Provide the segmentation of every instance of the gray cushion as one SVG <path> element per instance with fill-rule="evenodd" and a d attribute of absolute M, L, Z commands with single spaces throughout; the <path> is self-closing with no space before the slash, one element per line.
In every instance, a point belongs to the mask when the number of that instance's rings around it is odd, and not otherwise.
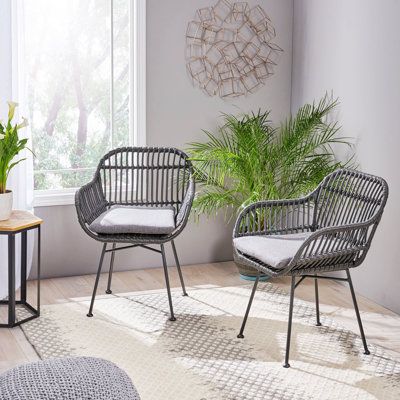
<path fill-rule="evenodd" d="M 311 235 L 311 232 L 300 233 L 283 235 L 253 236 L 245 236 L 233 239 L 234 246 L 238 251 L 246 255 L 253 257 L 274 268 L 279 269 L 285 268 L 289 263 L 305 240 Z"/>
<path fill-rule="evenodd" d="M 114 364 L 105 360 L 88 357 L 53 359 L 22 365 L 0 375 L 0 399 L 5 400 L 89 400 L 140 400 L 138 393 L 126 373 Z"/>
<path fill-rule="evenodd" d="M 175 212 L 173 207 L 128 206 L 115 205 L 98 217 L 89 227 L 94 232 L 102 234 L 127 234 L 131 233 L 144 234 L 170 234 L 175 228 Z"/>

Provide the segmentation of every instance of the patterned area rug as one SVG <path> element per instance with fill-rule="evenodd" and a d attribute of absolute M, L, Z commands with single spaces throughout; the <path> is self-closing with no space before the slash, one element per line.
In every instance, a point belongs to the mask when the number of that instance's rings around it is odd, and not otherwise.
<path fill-rule="evenodd" d="M 295 298 L 290 369 L 283 368 L 289 296 L 269 282 L 259 286 L 245 332 L 245 339 L 236 339 L 252 286 L 222 287 L 205 287 L 189 290 L 190 297 L 182 297 L 178 291 L 173 293 L 177 321 L 168 321 L 168 305 L 166 291 L 140 292 L 123 295 L 101 297 L 96 300 L 93 319 L 86 317 L 89 302 L 85 299 L 62 304 L 44 306 L 41 317 L 22 326 L 26 335 L 42 358 L 79 355 L 100 357 L 113 361 L 130 375 L 143 400 L 177 399 L 182 400 L 307 399 L 373 399 L 398 400 L 400 396 L 400 364 L 386 354 L 382 348 L 369 344 L 371 355 L 363 355 L 360 337 L 342 328 L 326 317 L 321 317 L 322 327 L 315 327 L 315 308 L 308 303 Z"/>

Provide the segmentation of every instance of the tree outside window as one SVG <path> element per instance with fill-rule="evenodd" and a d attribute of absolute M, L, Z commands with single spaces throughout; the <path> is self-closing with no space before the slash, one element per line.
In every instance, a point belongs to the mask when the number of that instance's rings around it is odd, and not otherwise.
<path fill-rule="evenodd" d="M 32 132 L 33 150 L 36 155 L 34 169 L 36 190 L 47 190 L 64 189 L 80 187 L 91 178 L 99 160 L 109 149 L 131 144 L 129 120 L 130 50 L 130 23 L 129 0 L 37 0 L 25 2 L 25 48 L 27 71 L 27 91 L 30 114 L 29 118 Z"/>

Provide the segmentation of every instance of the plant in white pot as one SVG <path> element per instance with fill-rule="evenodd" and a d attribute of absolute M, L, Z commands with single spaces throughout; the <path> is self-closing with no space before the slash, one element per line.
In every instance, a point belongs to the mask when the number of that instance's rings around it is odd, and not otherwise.
<path fill-rule="evenodd" d="M 19 163 L 26 158 L 15 160 L 15 158 L 22 150 L 27 149 L 27 145 L 28 139 L 24 138 L 20 139 L 18 135 L 19 130 L 27 126 L 27 120 L 23 117 L 23 122 L 19 124 L 14 124 L 13 121 L 15 110 L 18 104 L 13 102 L 8 102 L 9 109 L 7 123 L 0 122 L 0 220 L 7 220 L 10 216 L 12 211 L 13 195 L 12 191 L 7 189 L 7 181 L 10 171 Z"/>

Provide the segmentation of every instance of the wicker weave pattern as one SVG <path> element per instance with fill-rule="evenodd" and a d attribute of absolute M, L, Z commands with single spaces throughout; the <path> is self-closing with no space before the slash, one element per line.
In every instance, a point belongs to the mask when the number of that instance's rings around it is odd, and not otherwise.
<path fill-rule="evenodd" d="M 130 379 L 124 371 L 111 362 L 100 359 L 85 357 L 52 359 L 19 366 L 0 375 L 0 399 L 5 400 L 78 400 L 141 400 Z"/>
<path fill-rule="evenodd" d="M 80 189 L 76 194 L 75 201 L 79 222 L 88 235 L 95 239 L 103 242 L 150 243 L 164 243 L 176 237 L 186 225 L 193 199 L 195 189 L 192 166 L 185 153 L 175 148 L 162 148 L 150 147 L 146 148 L 132 147 L 126 147 L 112 150 L 101 159 L 96 172 L 92 181 Z M 175 210 L 176 229 L 170 235 L 99 235 L 91 231 L 88 227 L 98 216 L 114 204 L 128 205 L 159 206 L 173 206 Z"/>
<path fill-rule="evenodd" d="M 236 221 L 233 237 L 252 235 L 284 234 L 310 231 L 314 233 L 306 240 L 286 268 L 278 271 L 259 261 L 234 250 L 234 257 L 237 262 L 254 268 L 270 276 L 289 275 L 297 275 L 346 269 L 360 265 L 364 259 L 370 246 L 373 237 L 382 215 L 388 196 L 388 187 L 386 182 L 381 178 L 352 170 L 342 169 L 336 171 L 325 178 L 314 192 L 301 199 L 257 202 L 245 208 Z"/>

